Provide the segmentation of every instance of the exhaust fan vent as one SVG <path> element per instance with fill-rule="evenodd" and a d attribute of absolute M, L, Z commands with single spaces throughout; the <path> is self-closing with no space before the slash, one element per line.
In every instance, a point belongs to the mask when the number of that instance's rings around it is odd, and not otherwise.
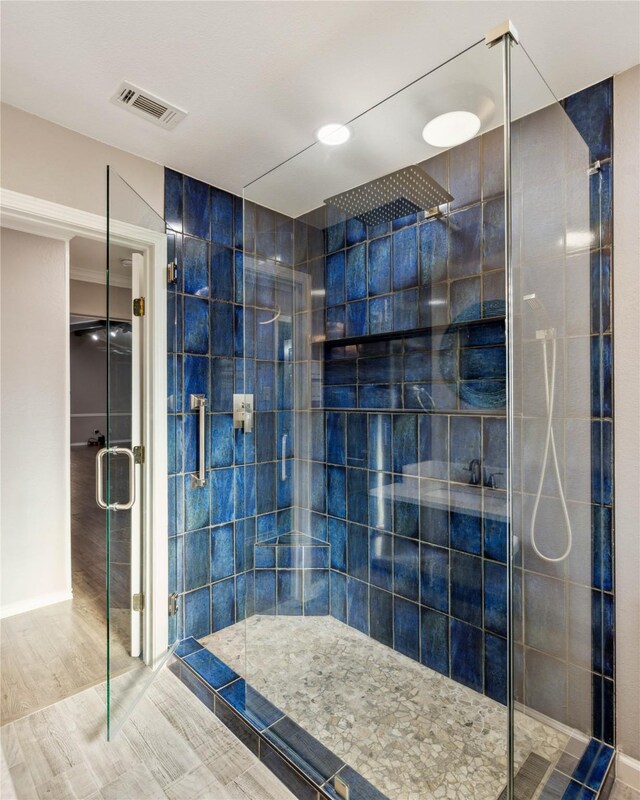
<path fill-rule="evenodd" d="M 187 116 L 186 112 L 147 92 L 127 82 L 123 82 L 110 100 L 117 105 L 122 106 L 133 113 L 166 129 L 172 129 Z"/>

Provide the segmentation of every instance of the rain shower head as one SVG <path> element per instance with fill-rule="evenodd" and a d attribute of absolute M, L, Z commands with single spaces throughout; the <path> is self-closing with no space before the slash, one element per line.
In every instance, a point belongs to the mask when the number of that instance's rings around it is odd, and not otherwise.
<path fill-rule="evenodd" d="M 421 211 L 430 211 L 454 198 L 418 165 L 412 165 L 336 195 L 325 200 L 325 204 L 344 212 L 348 218 L 356 218 L 368 225 L 376 225 L 406 216 Z"/>

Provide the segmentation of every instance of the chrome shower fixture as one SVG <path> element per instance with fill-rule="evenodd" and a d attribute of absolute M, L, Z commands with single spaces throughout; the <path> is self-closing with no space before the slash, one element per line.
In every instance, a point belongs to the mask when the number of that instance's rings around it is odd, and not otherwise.
<path fill-rule="evenodd" d="M 325 204 L 344 212 L 348 218 L 356 218 L 368 225 L 376 225 L 406 216 L 421 211 L 426 211 L 431 216 L 439 215 L 438 206 L 451 201 L 453 197 L 431 177 L 427 173 L 420 165 L 412 165 L 326 199 Z"/>

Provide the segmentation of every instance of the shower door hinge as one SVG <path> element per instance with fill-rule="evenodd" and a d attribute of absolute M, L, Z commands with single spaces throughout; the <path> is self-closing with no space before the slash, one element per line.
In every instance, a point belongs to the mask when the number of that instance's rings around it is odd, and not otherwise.
<path fill-rule="evenodd" d="M 134 461 L 135 464 L 139 464 L 141 465 L 145 463 L 145 447 L 142 445 L 133 447 Z"/>
<path fill-rule="evenodd" d="M 177 282 L 177 266 L 175 261 L 171 261 L 167 266 L 167 283 L 172 284 Z"/>
<path fill-rule="evenodd" d="M 143 317 L 145 314 L 145 297 L 140 297 L 133 300 L 133 312 L 134 316 L 139 317 Z"/>
<path fill-rule="evenodd" d="M 134 612 L 140 612 L 144 611 L 144 595 L 141 593 L 137 593 L 132 596 L 132 608 Z"/>
<path fill-rule="evenodd" d="M 173 616 L 177 614 L 178 596 L 178 592 L 174 592 L 169 595 L 168 602 L 168 612 L 169 616 Z"/>

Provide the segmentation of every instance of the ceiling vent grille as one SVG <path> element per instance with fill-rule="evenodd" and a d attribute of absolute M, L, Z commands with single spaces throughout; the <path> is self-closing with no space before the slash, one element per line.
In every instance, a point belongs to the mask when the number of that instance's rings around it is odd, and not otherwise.
<path fill-rule="evenodd" d="M 114 104 L 124 107 L 132 113 L 166 129 L 173 129 L 188 113 L 147 92 L 127 82 L 123 82 L 111 99 Z"/>

